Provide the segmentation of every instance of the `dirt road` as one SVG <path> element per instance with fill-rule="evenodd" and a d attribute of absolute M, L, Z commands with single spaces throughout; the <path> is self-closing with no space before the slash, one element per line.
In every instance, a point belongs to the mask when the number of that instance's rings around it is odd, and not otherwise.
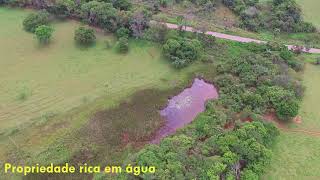
<path fill-rule="evenodd" d="M 216 32 L 208 31 L 204 33 L 218 38 L 230 40 L 245 43 L 253 42 L 256 43 L 267 43 L 267 41 L 263 41 L 255 39 L 242 37 L 241 36 L 237 36 L 220 33 Z M 319 54 L 320 54 L 320 49 L 317 49 L 313 48 L 309 49 L 303 48 L 302 51 L 306 53 Z M 190 32 L 196 32 L 200 33 L 201 31 L 198 30 L 188 26 L 184 26 L 182 29 L 182 30 Z M 179 29 L 179 26 L 175 24 L 167 23 L 162 23 L 164 24 L 170 29 Z M 293 45 L 286 45 L 290 51 L 296 47 Z"/>

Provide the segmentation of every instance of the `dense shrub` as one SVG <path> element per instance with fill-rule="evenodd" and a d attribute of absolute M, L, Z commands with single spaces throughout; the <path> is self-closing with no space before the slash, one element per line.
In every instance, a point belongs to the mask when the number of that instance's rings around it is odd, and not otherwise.
<path fill-rule="evenodd" d="M 90 24 L 95 25 L 97 25 L 109 31 L 114 32 L 117 28 L 117 11 L 113 6 L 111 3 L 100 2 L 96 1 L 90 1 L 81 5 L 81 16 L 84 20 Z"/>
<path fill-rule="evenodd" d="M 297 100 L 291 99 L 287 101 L 282 101 L 275 104 L 276 112 L 277 116 L 282 120 L 290 120 L 298 115 L 299 109 L 299 102 Z"/>
<path fill-rule="evenodd" d="M 293 0 L 274 0 L 268 9 L 271 9 L 271 12 L 263 12 L 267 10 L 260 9 L 257 4 L 259 0 L 223 0 L 224 4 L 240 16 L 241 20 L 240 26 L 251 31 L 258 31 L 263 29 L 267 29 L 271 31 L 288 32 L 315 32 L 317 28 L 310 23 L 304 22 L 301 14 L 301 10 L 297 3 Z M 265 14 L 268 13 L 268 16 L 262 18 L 262 14 Z"/>
<path fill-rule="evenodd" d="M 38 26 L 35 30 L 35 34 L 38 40 L 41 44 L 47 44 L 50 40 L 52 36 L 52 34 L 54 30 L 52 27 L 45 25 L 40 25 L 42 26 Z"/>
<path fill-rule="evenodd" d="M 273 124 L 267 124 L 260 122 L 247 123 L 240 126 L 229 132 L 221 131 L 222 124 L 219 123 L 219 119 L 224 119 L 225 114 L 219 111 L 208 109 L 205 113 L 201 114 L 195 121 L 196 123 L 188 126 L 181 132 L 176 135 L 166 138 L 158 145 L 150 145 L 140 151 L 137 155 L 134 164 L 142 166 L 148 166 L 157 165 L 157 171 L 153 174 L 144 174 L 140 175 L 141 178 L 154 179 L 196 179 L 200 177 L 203 179 L 218 179 L 221 177 L 229 177 L 229 179 L 235 179 L 240 177 L 240 173 L 235 173 L 246 167 L 241 173 L 241 177 L 255 178 L 262 174 L 265 167 L 270 161 L 270 157 L 272 153 L 269 148 L 273 143 L 275 138 L 279 133 Z M 202 141 L 198 140 L 200 134 Z"/>
<path fill-rule="evenodd" d="M 200 57 L 201 53 L 201 44 L 198 40 L 194 39 L 190 39 L 182 38 L 180 39 L 169 39 L 163 46 L 163 52 L 165 56 L 169 59 L 176 68 L 181 68 L 186 66 Z"/>
<path fill-rule="evenodd" d="M 44 11 L 41 11 L 37 13 L 33 13 L 29 15 L 24 19 L 23 24 L 24 30 L 28 31 L 29 32 L 35 32 L 35 30 L 38 26 L 43 25 L 47 25 L 49 22 L 49 16 L 48 12 Z"/>
<path fill-rule="evenodd" d="M 94 30 L 89 28 L 81 27 L 79 27 L 79 28 L 75 30 L 75 34 L 74 38 L 76 42 L 77 43 L 81 45 L 90 45 L 94 43 L 96 39 L 94 32 Z"/>
<path fill-rule="evenodd" d="M 123 28 L 119 28 L 116 32 L 116 35 L 118 39 L 123 38 L 121 37 L 128 38 L 129 38 L 129 34 L 130 32 L 127 28 L 121 27 Z"/>
<path fill-rule="evenodd" d="M 76 6 L 75 2 L 74 1 L 66 0 L 58 0 L 53 5 L 48 7 L 48 11 L 53 14 L 57 17 L 63 19 L 69 17 L 74 10 L 75 10 Z"/>

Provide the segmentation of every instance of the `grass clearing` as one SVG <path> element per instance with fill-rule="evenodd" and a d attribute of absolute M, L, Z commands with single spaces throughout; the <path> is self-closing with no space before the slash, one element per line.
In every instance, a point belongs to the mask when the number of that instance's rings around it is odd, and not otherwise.
<path fill-rule="evenodd" d="M 299 132 L 298 133 L 290 132 L 282 132 L 274 148 L 274 155 L 270 167 L 264 177 L 264 179 L 273 179 L 277 180 L 281 179 L 300 180 L 319 179 L 320 177 L 320 137 Z M 319 106 L 320 96 L 319 92 L 320 86 L 318 82 L 320 81 L 320 67 L 315 65 L 307 64 L 304 74 L 304 85 L 307 87 L 300 112 L 302 119 L 302 123 L 291 127 L 293 129 L 301 129 L 311 131 L 320 132 L 320 115 Z M 308 61 L 311 61 L 309 56 L 307 56 Z"/>
<path fill-rule="evenodd" d="M 280 136 L 273 150 L 274 154 L 271 163 L 270 168 L 267 169 L 267 173 L 264 175 L 263 179 L 270 180 L 314 180 L 319 179 L 320 175 L 319 167 L 320 161 L 320 138 L 299 133 L 281 132 Z"/>
<path fill-rule="evenodd" d="M 20 125 L 47 113 L 59 113 L 64 112 L 103 95 L 114 96 L 118 94 L 124 94 L 137 88 L 146 88 L 166 86 L 166 83 L 160 83 L 162 79 L 178 79 L 182 73 L 177 73 L 166 61 L 162 59 L 159 48 L 155 45 L 147 42 L 134 40 L 130 41 L 130 52 L 125 55 L 117 54 L 114 48 L 108 49 L 105 46 L 105 41 L 107 40 L 115 44 L 114 38 L 109 35 L 106 36 L 101 33 L 97 33 L 97 42 L 95 46 L 87 49 L 81 49 L 75 46 L 73 38 L 74 31 L 80 24 L 74 21 L 57 22 L 52 25 L 55 29 L 52 42 L 48 47 L 39 47 L 34 35 L 23 31 L 22 26 L 22 20 L 30 12 L 28 11 L 0 8 L 0 20 L 1 24 L 0 35 L 0 52 L 1 56 L 0 67 L 0 132 Z"/>
<path fill-rule="evenodd" d="M 122 135 L 126 133 L 133 139 L 133 143 L 143 143 L 144 139 L 162 123 L 157 112 L 159 105 L 165 104 L 168 97 L 188 84 L 190 73 L 199 72 L 195 75 L 202 75 L 200 70 L 211 66 L 195 63 L 191 66 L 182 70 L 176 70 L 161 56 L 160 47 L 155 44 L 140 40 L 130 40 L 130 52 L 125 55 L 118 54 L 115 50 L 114 46 L 110 48 L 106 46 L 106 41 L 113 45 L 115 41 L 114 36 L 97 33 L 97 43 L 92 47 L 85 49 L 78 48 L 74 43 L 73 36 L 74 30 L 82 24 L 72 21 L 56 22 L 52 24 L 55 29 L 52 42 L 46 47 L 40 47 L 32 34 L 24 32 L 21 23 L 23 18 L 31 11 L 27 10 L 0 8 L 0 22 L 3 28 L 0 29 L 0 91 L 0 146 L 6 148 L 0 148 L 0 171 L 6 161 L 18 164 L 37 163 L 41 164 L 83 161 L 105 163 L 112 162 L 120 164 L 127 154 L 140 147 L 124 148 L 127 144 L 121 141 Z M 94 121 L 97 112 L 106 112 L 106 115 Z M 101 138 L 95 143 L 98 132 L 103 132 Z M 120 112 L 126 112 L 124 116 Z M 102 138 L 103 143 L 99 143 Z M 30 179 L 34 179 L 31 175 Z"/>
<path fill-rule="evenodd" d="M 300 5 L 302 8 L 304 17 L 306 21 L 313 23 L 319 28 L 320 28 L 320 22 L 319 13 L 320 1 L 316 0 L 297 0 L 297 1 Z"/>

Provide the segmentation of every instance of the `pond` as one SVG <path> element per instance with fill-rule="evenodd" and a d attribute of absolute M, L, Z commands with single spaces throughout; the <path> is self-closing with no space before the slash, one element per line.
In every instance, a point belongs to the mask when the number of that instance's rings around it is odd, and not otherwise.
<path fill-rule="evenodd" d="M 160 111 L 160 115 L 166 120 L 165 124 L 157 133 L 155 137 L 152 141 L 152 143 L 158 143 L 164 137 L 174 133 L 178 129 L 183 127 L 191 122 L 195 119 L 197 115 L 205 110 L 205 104 L 207 100 L 216 99 L 218 98 L 218 94 L 217 90 L 213 85 L 208 83 L 201 79 L 196 78 L 193 83 L 191 87 L 185 89 L 179 94 L 168 100 L 168 104 L 166 108 L 165 108 Z"/>

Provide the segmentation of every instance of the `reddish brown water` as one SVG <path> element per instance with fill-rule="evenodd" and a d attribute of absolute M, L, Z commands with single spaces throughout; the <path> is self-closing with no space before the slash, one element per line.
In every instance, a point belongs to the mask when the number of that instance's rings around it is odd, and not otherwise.
<path fill-rule="evenodd" d="M 205 111 L 205 102 L 210 99 L 218 99 L 218 93 L 214 85 L 207 83 L 203 80 L 196 78 L 193 83 L 191 87 L 186 89 L 176 96 L 175 96 L 168 101 L 168 106 L 164 109 L 160 111 L 161 116 L 165 118 L 166 122 L 164 127 L 159 130 L 155 138 L 152 142 L 157 143 L 164 137 L 173 133 L 178 129 L 183 127 L 187 124 L 191 122 L 199 113 Z"/>

